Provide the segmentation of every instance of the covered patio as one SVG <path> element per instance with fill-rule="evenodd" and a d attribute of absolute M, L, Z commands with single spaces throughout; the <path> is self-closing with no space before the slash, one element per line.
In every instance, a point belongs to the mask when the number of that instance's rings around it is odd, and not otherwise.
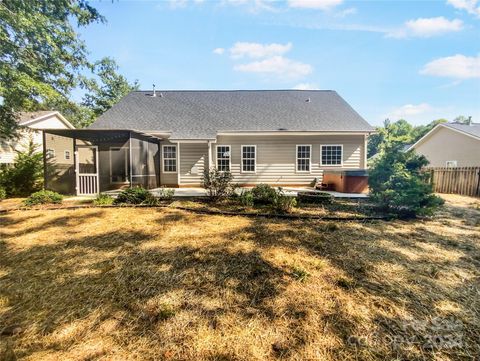
<path fill-rule="evenodd" d="M 103 192 L 138 185 L 148 189 L 158 188 L 160 184 L 160 138 L 140 132 L 128 130 L 54 129 L 43 130 L 45 188 L 65 194 L 71 194 L 80 196 L 93 195 Z"/>

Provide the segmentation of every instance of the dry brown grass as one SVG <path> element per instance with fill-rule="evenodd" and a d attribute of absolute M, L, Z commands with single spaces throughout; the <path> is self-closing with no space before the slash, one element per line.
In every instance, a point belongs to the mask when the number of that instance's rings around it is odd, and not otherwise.
<path fill-rule="evenodd" d="M 295 221 L 200 215 L 173 209 L 135 209 L 129 208 L 32 211 L 16 211 L 0 216 L 0 347 L 0 359 L 49 360 L 265 360 L 429 359 L 434 360 L 470 359 L 479 356 L 480 316 L 480 210 L 470 198 L 449 196 L 445 210 L 433 221 L 357 223 L 353 222 Z M 433 350 L 423 347 L 431 334 L 446 334 L 461 337 L 462 346 L 449 348 L 442 344 Z M 436 317 L 458 327 L 452 330 L 434 329 Z"/>

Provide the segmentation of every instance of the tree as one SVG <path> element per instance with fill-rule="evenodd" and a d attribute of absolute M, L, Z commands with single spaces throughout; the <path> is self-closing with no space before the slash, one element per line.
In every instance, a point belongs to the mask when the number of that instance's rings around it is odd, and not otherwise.
<path fill-rule="evenodd" d="M 85 26 L 94 22 L 104 22 L 104 18 L 85 0 L 25 0 L 0 1 L 0 96 L 4 102 L 0 105 L 0 137 L 10 137 L 16 134 L 16 118 L 19 111 L 41 110 L 48 102 L 60 102 L 68 99 L 72 89 L 79 85 L 81 70 L 89 67 L 85 44 L 79 38 L 71 21 L 75 21 L 78 26 Z"/>
<path fill-rule="evenodd" d="M 433 194 L 433 187 L 429 180 L 429 173 L 422 172 L 422 168 L 428 165 L 428 161 L 424 156 L 418 155 L 412 150 L 405 152 L 402 148 L 402 143 L 391 138 L 387 137 L 380 150 L 380 155 L 373 161 L 373 165 L 369 172 L 369 184 L 371 199 L 383 210 L 388 213 L 404 218 L 414 217 L 418 215 L 429 215 L 444 202 L 443 200 Z"/>

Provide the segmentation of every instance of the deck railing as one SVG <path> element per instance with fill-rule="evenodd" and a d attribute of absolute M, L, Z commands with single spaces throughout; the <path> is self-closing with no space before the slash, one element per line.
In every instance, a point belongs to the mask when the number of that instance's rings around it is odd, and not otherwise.
<path fill-rule="evenodd" d="M 78 195 L 93 195 L 98 194 L 98 176 L 95 174 L 80 174 L 78 178 L 78 184 L 79 188 L 78 191 Z"/>

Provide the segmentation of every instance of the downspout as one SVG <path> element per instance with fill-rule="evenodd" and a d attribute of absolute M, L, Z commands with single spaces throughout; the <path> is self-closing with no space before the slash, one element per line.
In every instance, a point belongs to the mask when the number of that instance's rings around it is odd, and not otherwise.
<path fill-rule="evenodd" d="M 43 169 L 44 175 L 43 173 L 44 179 L 44 189 L 47 189 L 47 179 L 48 181 L 47 172 L 47 168 L 46 149 L 46 135 L 45 130 L 42 130 L 43 156 Z"/>

